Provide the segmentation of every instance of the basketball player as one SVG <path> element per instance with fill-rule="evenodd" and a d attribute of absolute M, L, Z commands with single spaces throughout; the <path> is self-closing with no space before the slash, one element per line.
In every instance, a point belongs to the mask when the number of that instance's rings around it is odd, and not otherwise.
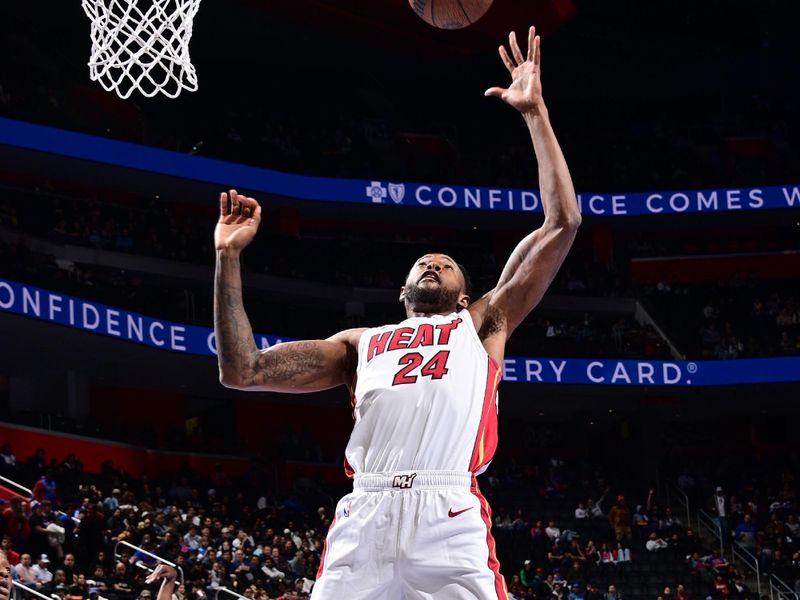
<path fill-rule="evenodd" d="M 567 165 L 555 137 L 542 96 L 540 73 L 540 38 L 530 28 L 526 56 L 521 52 L 514 33 L 509 34 L 509 50 L 498 49 L 512 80 L 508 88 L 492 87 L 485 94 L 499 97 L 521 113 L 531 135 L 538 164 L 540 189 L 545 216 L 542 226 L 523 239 L 510 256 L 495 288 L 472 303 L 464 271 L 452 257 L 438 253 L 425 254 L 414 263 L 399 294 L 408 318 L 397 325 L 343 331 L 325 340 L 290 342 L 259 351 L 243 306 L 239 259 L 241 251 L 252 241 L 260 222 L 261 208 L 255 200 L 232 191 L 220 195 L 220 218 L 216 227 L 215 328 L 221 384 L 234 389 L 297 393 L 347 386 L 352 396 L 355 425 L 346 449 L 345 470 L 354 480 L 354 491 L 339 501 L 312 596 L 314 600 L 507 599 L 507 592 L 494 551 L 489 508 L 474 479 L 491 461 L 497 442 L 496 392 L 507 339 L 541 299 L 568 252 L 581 219 Z"/>

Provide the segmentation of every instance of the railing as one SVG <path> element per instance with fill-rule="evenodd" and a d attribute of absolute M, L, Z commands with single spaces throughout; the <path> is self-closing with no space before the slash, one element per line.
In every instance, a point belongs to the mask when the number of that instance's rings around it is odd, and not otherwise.
<path fill-rule="evenodd" d="M 756 579 L 756 583 L 759 599 L 762 595 L 761 586 L 761 575 L 758 561 L 754 554 L 740 543 L 734 540 L 731 545 L 731 553 L 732 561 L 738 559 L 743 563 L 755 574 Z"/>
<path fill-rule="evenodd" d="M 217 587 L 214 596 L 214 600 L 219 600 L 219 593 L 224 592 L 240 600 L 252 600 L 229 589 L 224 587 Z"/>
<path fill-rule="evenodd" d="M 666 486 L 667 504 L 668 506 L 672 506 L 672 495 L 676 496 L 676 502 L 685 507 L 686 513 L 686 527 L 690 527 L 692 522 L 689 497 L 684 491 L 674 484 L 671 483 Z"/>
<path fill-rule="evenodd" d="M 23 592 L 31 594 L 43 600 L 54 600 L 49 596 L 44 594 L 23 584 L 18 581 L 12 580 L 12 594 L 11 598 L 15 600 L 21 600 Z"/>
<path fill-rule="evenodd" d="M 773 574 L 769 579 L 770 585 L 770 600 L 800 600 L 800 594 L 796 593 L 789 585 Z"/>
<path fill-rule="evenodd" d="M 160 563 L 162 563 L 172 567 L 176 570 L 179 576 L 179 582 L 184 584 L 184 574 L 182 568 L 170 561 L 146 550 L 142 548 L 125 541 L 118 541 L 114 548 L 114 557 L 119 560 L 122 557 L 118 547 L 123 546 L 131 549 L 136 553 L 149 557 Z M 141 560 L 137 560 L 134 564 L 139 568 L 148 572 L 151 573 L 155 570 Z"/>
<path fill-rule="evenodd" d="M 720 552 L 722 555 L 724 552 L 724 541 L 722 537 L 721 529 L 717 521 L 702 509 L 699 509 L 697 517 L 698 531 L 704 530 L 714 536 L 717 540 L 719 544 Z"/>

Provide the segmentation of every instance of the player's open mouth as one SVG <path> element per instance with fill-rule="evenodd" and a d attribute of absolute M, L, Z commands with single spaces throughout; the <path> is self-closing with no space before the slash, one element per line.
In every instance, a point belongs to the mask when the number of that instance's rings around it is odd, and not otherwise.
<path fill-rule="evenodd" d="M 432 281 L 441 282 L 437 273 L 433 271 L 426 271 L 419 280 L 418 283 L 419 283 L 427 279 L 434 280 Z"/>

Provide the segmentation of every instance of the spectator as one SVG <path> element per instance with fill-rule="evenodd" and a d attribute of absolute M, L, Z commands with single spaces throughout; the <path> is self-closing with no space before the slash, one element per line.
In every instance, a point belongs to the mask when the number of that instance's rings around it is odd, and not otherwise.
<path fill-rule="evenodd" d="M 751 514 L 745 514 L 743 522 L 737 526 L 734 532 L 734 539 L 740 543 L 745 548 L 751 552 L 755 551 L 757 543 L 757 528 L 753 525 Z"/>
<path fill-rule="evenodd" d="M 578 506 L 575 510 L 575 519 L 581 520 L 589 518 L 589 513 L 584 504 L 580 502 Z"/>
<path fill-rule="evenodd" d="M 719 529 L 722 540 L 727 540 L 728 536 L 728 526 L 729 506 L 721 486 L 717 486 L 714 494 L 711 499 L 710 506 L 711 513 Z"/>
<path fill-rule="evenodd" d="M 604 596 L 604 600 L 622 600 L 621 596 L 618 592 L 616 587 L 614 584 L 610 584 L 605 595 Z"/>
<path fill-rule="evenodd" d="M 632 539 L 630 510 L 628 508 L 624 496 L 619 495 L 616 503 L 609 512 L 609 521 L 614 531 L 617 542 L 625 540 L 629 541 Z"/>
<path fill-rule="evenodd" d="M 58 501 L 57 494 L 57 485 L 53 477 L 52 471 L 47 470 L 34 485 L 33 490 L 33 498 L 40 503 L 46 500 L 50 502 L 53 505 L 57 505 Z"/>
<path fill-rule="evenodd" d="M 115 511 L 119 508 L 120 502 L 121 490 L 118 488 L 114 488 L 110 496 L 106 497 L 103 501 L 103 509 L 106 514 L 113 515 Z"/>
<path fill-rule="evenodd" d="M 33 571 L 31 555 L 25 552 L 21 557 L 20 562 L 14 567 L 17 580 L 24 585 L 32 588 L 36 588 L 37 584 L 35 572 Z"/>
<path fill-rule="evenodd" d="M 545 533 L 551 542 L 559 543 L 561 535 L 561 531 L 556 525 L 555 520 L 550 520 L 547 527 L 545 529 Z"/>
<path fill-rule="evenodd" d="M 12 567 L 17 565 L 20 561 L 20 554 L 12 548 L 12 541 L 11 536 L 7 535 L 7 534 L 2 536 L 2 541 L 0 544 L 0 549 L 5 555 L 8 562 Z"/>
<path fill-rule="evenodd" d="M 28 520 L 25 515 L 25 504 L 21 496 L 13 496 L 9 501 L 9 506 L 4 509 L 2 514 L 5 525 L 6 534 L 10 536 L 13 547 L 24 549 L 27 547 L 30 531 Z"/>
<path fill-rule="evenodd" d="M 655 552 L 667 548 L 669 544 L 664 540 L 662 538 L 658 537 L 656 533 L 652 532 L 649 537 L 648 541 L 646 542 L 645 546 L 648 551 Z"/>
<path fill-rule="evenodd" d="M 522 585 L 526 588 L 530 588 L 532 585 L 534 577 L 532 562 L 530 559 L 526 559 L 523 564 L 523 566 L 519 573 L 519 578 Z"/>
<path fill-rule="evenodd" d="M 631 562 L 631 554 L 630 549 L 624 546 L 622 542 L 618 542 L 614 554 L 615 560 L 619 563 Z"/>
<path fill-rule="evenodd" d="M 32 571 L 36 580 L 37 586 L 41 588 L 52 581 L 53 575 L 49 570 L 50 561 L 47 554 L 41 554 L 37 563 L 37 564 L 32 567 Z"/>
<path fill-rule="evenodd" d="M 9 472 L 15 468 L 16 464 L 16 458 L 14 455 L 10 444 L 7 443 L 2 446 L 2 450 L 0 452 L 0 470 L 4 472 Z"/>

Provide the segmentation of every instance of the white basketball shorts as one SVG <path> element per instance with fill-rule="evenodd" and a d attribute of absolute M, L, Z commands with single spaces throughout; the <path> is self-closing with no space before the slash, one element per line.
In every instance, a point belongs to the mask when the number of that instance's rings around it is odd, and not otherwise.
<path fill-rule="evenodd" d="M 491 528 L 491 511 L 472 474 L 459 472 L 421 471 L 387 474 L 356 474 L 354 481 L 354 491 L 341 499 L 337 506 L 335 518 L 329 530 L 317 580 L 312 593 L 312 600 L 505 600 L 509 597 L 496 557 Z"/>

